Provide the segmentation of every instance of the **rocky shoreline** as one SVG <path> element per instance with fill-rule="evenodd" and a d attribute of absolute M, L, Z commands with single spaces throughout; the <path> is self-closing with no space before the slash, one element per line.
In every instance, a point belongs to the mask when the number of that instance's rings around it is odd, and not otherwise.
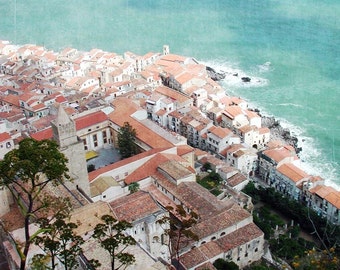
<path fill-rule="evenodd" d="M 260 115 L 262 119 L 262 124 L 264 127 L 268 127 L 270 130 L 272 139 L 280 140 L 294 147 L 295 150 L 298 155 L 302 150 L 302 148 L 298 146 L 298 138 L 295 136 L 293 136 L 288 128 L 283 128 L 278 120 L 277 121 L 274 117 L 264 116 Z"/>
<path fill-rule="evenodd" d="M 294 148 L 297 154 L 299 154 L 302 150 L 302 148 L 298 146 L 298 138 L 295 136 L 293 136 L 288 128 L 283 128 L 278 120 L 275 119 L 275 117 L 261 115 L 260 110 L 256 109 L 250 109 L 256 112 L 261 116 L 262 120 L 262 126 L 264 127 L 268 127 L 270 130 L 272 139 L 281 141 L 290 145 Z M 221 73 L 217 72 L 212 68 L 206 65 L 206 69 L 211 79 L 215 81 L 219 81 L 224 79 L 226 77 L 225 73 Z M 249 80 L 244 79 L 249 77 L 245 77 L 241 79 L 245 82 L 250 82 L 250 77 Z"/>

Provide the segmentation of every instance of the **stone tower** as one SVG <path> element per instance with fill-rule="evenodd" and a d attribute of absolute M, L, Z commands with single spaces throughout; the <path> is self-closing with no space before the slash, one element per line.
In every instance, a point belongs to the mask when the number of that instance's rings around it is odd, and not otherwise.
<path fill-rule="evenodd" d="M 90 190 L 88 178 L 87 166 L 85 156 L 85 152 L 83 142 L 79 140 L 76 134 L 76 127 L 75 123 L 66 113 L 60 104 L 58 111 L 57 118 L 51 122 L 53 132 L 53 136 L 54 140 L 58 143 L 60 152 L 64 154 L 68 160 L 69 175 L 74 180 L 65 184 L 71 189 L 77 187 L 84 191 L 90 197 Z"/>
<path fill-rule="evenodd" d="M 163 45 L 163 55 L 168 55 L 170 52 L 169 45 Z"/>

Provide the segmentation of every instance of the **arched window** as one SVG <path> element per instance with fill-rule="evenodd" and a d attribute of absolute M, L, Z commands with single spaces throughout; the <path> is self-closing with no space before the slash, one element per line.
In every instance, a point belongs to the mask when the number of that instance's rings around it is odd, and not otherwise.
<path fill-rule="evenodd" d="M 154 236 L 152 242 L 155 243 L 159 243 L 160 241 L 159 237 L 158 236 Z"/>

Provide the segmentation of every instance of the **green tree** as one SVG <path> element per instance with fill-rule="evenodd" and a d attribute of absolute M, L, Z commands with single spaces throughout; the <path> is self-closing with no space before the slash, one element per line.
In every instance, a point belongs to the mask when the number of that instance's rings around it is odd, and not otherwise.
<path fill-rule="evenodd" d="M 123 126 L 119 129 L 118 134 L 118 146 L 122 159 L 127 158 L 132 156 L 138 153 L 138 151 L 136 143 L 136 136 L 137 134 L 135 129 L 127 122 L 125 122 Z"/>
<path fill-rule="evenodd" d="M 5 186 L 10 190 L 24 217 L 24 243 L 16 243 L 16 249 L 20 257 L 20 270 L 24 270 L 30 246 L 32 242 L 32 237 L 29 226 L 34 216 L 39 212 L 48 208 L 51 201 L 45 196 L 42 196 L 42 192 L 49 183 L 58 184 L 68 177 L 67 158 L 58 150 L 58 146 L 56 142 L 48 140 L 38 141 L 28 138 L 21 141 L 18 148 L 11 151 L 5 155 L 4 159 L 0 161 L 0 185 Z"/>
<path fill-rule="evenodd" d="M 88 173 L 94 171 L 95 169 L 95 165 L 93 164 L 89 164 L 88 166 L 87 164 L 87 169 Z"/>
<path fill-rule="evenodd" d="M 74 231 L 78 226 L 74 223 L 68 221 L 70 217 L 69 212 L 67 208 L 64 209 L 66 210 L 58 212 L 52 219 L 47 218 L 43 218 L 39 219 L 40 228 L 44 231 L 39 235 L 34 238 L 34 243 L 40 246 L 45 252 L 51 261 L 51 269 L 56 269 L 57 265 L 57 258 L 61 261 L 64 266 L 64 270 L 73 269 L 78 265 L 78 256 L 82 250 L 80 245 L 84 243 L 84 241 L 80 236 L 76 235 Z"/>
<path fill-rule="evenodd" d="M 207 162 L 202 166 L 203 171 L 213 170 L 212 169 L 211 163 Z"/>
<path fill-rule="evenodd" d="M 293 269 L 303 270 L 305 269 L 312 270 L 316 269 L 327 270 L 336 270 L 340 269 L 340 259 L 336 256 L 335 252 L 335 248 L 330 248 L 329 250 L 317 251 L 314 249 L 310 250 L 305 253 L 305 256 L 295 256 L 293 261 L 292 263 Z"/>
<path fill-rule="evenodd" d="M 170 256 L 173 264 L 177 267 L 180 263 L 180 251 L 184 246 L 188 245 L 190 241 L 194 240 L 195 241 L 199 241 L 197 234 L 191 229 L 198 221 L 198 217 L 197 213 L 193 211 L 187 212 L 182 205 L 177 205 L 175 210 L 171 205 L 165 208 L 170 212 L 170 216 L 165 216 L 161 219 L 157 221 L 159 224 L 164 226 L 165 233 L 169 238 L 169 246 Z"/>
<path fill-rule="evenodd" d="M 223 259 L 219 258 L 213 263 L 214 267 L 218 270 L 237 270 L 239 269 L 238 265 L 231 261 L 227 261 Z"/>
<path fill-rule="evenodd" d="M 124 266 L 132 265 L 135 261 L 135 256 L 125 251 L 127 247 L 136 243 L 134 239 L 130 236 L 126 234 L 125 230 L 132 227 L 132 225 L 126 221 L 118 221 L 113 217 L 109 215 L 105 215 L 100 218 L 105 223 L 100 223 L 95 226 L 94 230 L 93 237 L 98 240 L 103 248 L 109 252 L 111 260 L 111 269 L 116 270 Z"/>
<path fill-rule="evenodd" d="M 137 192 L 139 189 L 139 184 L 138 182 L 135 182 L 131 183 L 128 187 L 129 192 L 130 190 L 130 194 Z"/>
<path fill-rule="evenodd" d="M 51 270 L 51 267 L 47 266 L 47 265 L 49 261 L 50 260 L 48 255 L 41 254 L 37 254 L 35 255 L 34 255 L 30 263 L 30 268 L 36 270 Z"/>

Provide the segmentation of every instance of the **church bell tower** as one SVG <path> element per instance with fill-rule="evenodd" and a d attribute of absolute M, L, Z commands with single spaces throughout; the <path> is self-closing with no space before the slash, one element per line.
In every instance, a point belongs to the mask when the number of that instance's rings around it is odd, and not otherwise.
<path fill-rule="evenodd" d="M 53 133 L 53 139 L 58 143 L 60 152 L 64 154 L 68 160 L 69 174 L 73 182 L 64 183 L 71 189 L 75 187 L 79 188 L 89 196 L 90 196 L 90 188 L 88 178 L 87 166 L 85 156 L 85 152 L 84 147 L 82 141 L 78 140 L 76 133 L 76 125 L 74 121 L 68 116 L 62 106 L 60 104 L 58 111 L 57 118 L 51 122 Z"/>

